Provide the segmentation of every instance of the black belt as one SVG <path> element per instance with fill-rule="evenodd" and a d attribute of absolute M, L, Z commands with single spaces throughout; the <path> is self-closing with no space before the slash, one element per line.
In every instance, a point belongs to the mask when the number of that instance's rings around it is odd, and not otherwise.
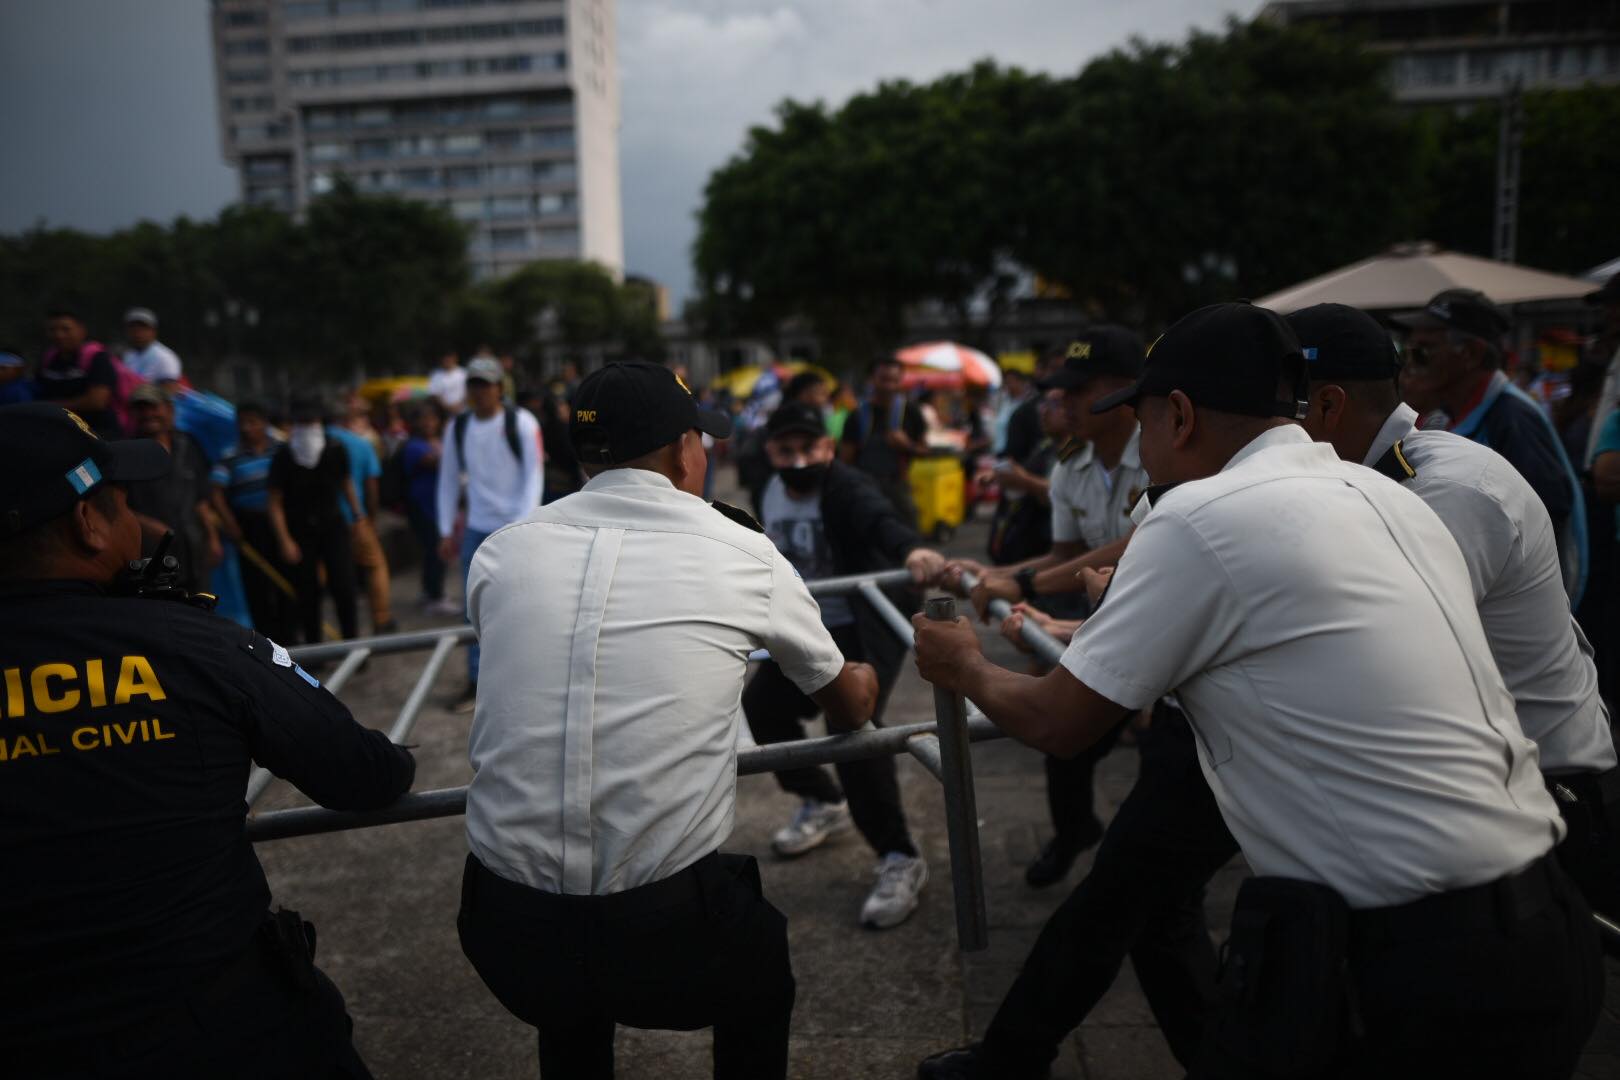
<path fill-rule="evenodd" d="M 1524 869 L 1489 883 L 1447 891 L 1398 906 L 1350 911 L 1351 938 L 1359 944 L 1376 945 L 1398 943 L 1430 938 L 1452 937 L 1472 931 L 1509 928 L 1537 915 L 1566 894 L 1567 884 L 1550 855 L 1542 857 Z"/>
<path fill-rule="evenodd" d="M 472 855 L 468 854 L 466 868 L 475 880 L 473 887 L 478 902 L 523 914 L 568 915 L 596 914 L 612 918 L 635 918 L 700 901 L 703 895 L 702 876 L 720 857 L 717 851 L 712 852 L 667 878 L 621 892 L 596 895 L 563 894 L 550 892 L 504 878 L 490 870 Z"/>

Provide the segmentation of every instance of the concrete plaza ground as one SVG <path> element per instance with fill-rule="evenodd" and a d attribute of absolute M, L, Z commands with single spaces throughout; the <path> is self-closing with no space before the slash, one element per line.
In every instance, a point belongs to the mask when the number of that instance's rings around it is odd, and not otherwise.
<path fill-rule="evenodd" d="M 858 926 L 858 909 L 873 880 L 873 857 L 854 833 L 796 861 L 772 858 L 767 841 L 796 805 L 766 775 L 739 781 L 736 831 L 727 848 L 759 857 L 768 896 L 788 915 L 798 994 L 793 1023 L 791 1076 L 808 1079 L 912 1077 L 918 1059 L 981 1033 L 1046 918 L 1090 865 L 1084 857 L 1065 885 L 1037 892 L 1023 885 L 1022 871 L 1048 833 L 1040 755 L 1006 740 L 973 749 L 990 927 L 990 948 L 970 955 L 957 952 L 940 788 L 915 761 L 902 756 L 899 768 L 907 811 L 933 875 L 915 918 L 897 929 L 874 933 Z M 454 925 L 465 846 L 460 818 L 263 843 L 258 848 L 278 903 L 301 911 L 320 928 L 319 961 L 347 996 L 360 1050 L 379 1080 L 532 1078 L 538 1074 L 533 1033 L 494 1002 L 460 952 Z M 1060 1080 L 1132 1080 L 1180 1076 L 1127 965 L 1115 987 L 1066 1045 L 1052 1075 Z M 458 655 L 440 678 L 434 701 L 415 728 L 418 791 L 467 783 L 466 739 L 470 718 L 453 716 L 442 705 L 462 683 L 465 668 Z M 675 1080 L 709 1076 L 710 1034 L 621 1031 L 616 1044 L 619 1077 Z M 388 728 L 426 658 L 426 652 L 375 658 L 341 694 L 365 725 Z M 1620 1078 L 1620 966 L 1610 962 L 1607 1012 L 1579 1074 L 1592 1080 Z M 1099 767 L 1100 813 L 1107 818 L 1130 789 L 1138 761 L 1134 749 L 1121 746 Z M 909 663 L 886 716 L 891 724 L 932 720 L 932 694 Z M 1210 896 L 1210 923 L 1223 936 L 1243 866 L 1238 859 L 1219 875 Z M 261 810 L 304 804 L 302 794 L 277 781 L 257 807 Z M 394 581 L 407 628 L 427 624 L 404 607 L 416 593 L 407 575 Z M 968 525 L 951 548 L 970 555 L 983 550 L 983 528 Z M 1012 648 L 994 637 L 986 645 L 999 658 L 1014 663 Z"/>

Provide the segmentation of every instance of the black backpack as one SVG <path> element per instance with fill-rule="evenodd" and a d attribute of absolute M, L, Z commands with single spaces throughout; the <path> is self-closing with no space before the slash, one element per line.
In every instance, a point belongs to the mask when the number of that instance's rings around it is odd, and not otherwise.
<path fill-rule="evenodd" d="M 521 465 L 523 457 L 517 427 L 517 409 L 503 406 L 505 439 L 512 453 Z M 458 461 L 462 470 L 466 469 L 465 447 L 466 431 L 471 415 L 469 411 L 463 411 L 454 418 L 452 432 L 457 451 Z"/>

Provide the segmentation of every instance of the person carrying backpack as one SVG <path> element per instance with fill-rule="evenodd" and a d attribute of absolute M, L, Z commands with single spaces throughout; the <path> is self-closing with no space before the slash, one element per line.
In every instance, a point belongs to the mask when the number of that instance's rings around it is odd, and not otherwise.
<path fill-rule="evenodd" d="M 504 406 L 501 395 L 503 371 L 496 360 L 481 357 L 468 364 L 466 379 L 468 409 L 455 417 L 443 446 L 437 488 L 437 512 L 441 556 L 447 564 L 458 559 L 463 571 L 464 597 L 467 573 L 476 550 L 491 533 L 526 516 L 540 501 L 543 485 L 538 420 L 525 409 Z M 468 686 L 450 705 L 453 712 L 466 713 L 475 706 L 480 654 L 477 643 L 468 648 Z M 457 512 L 465 481 L 466 522 L 458 544 L 455 531 Z"/>
<path fill-rule="evenodd" d="M 59 306 L 48 312 L 46 330 L 50 346 L 43 354 L 36 373 L 35 392 L 36 399 L 60 405 L 77 415 L 101 438 L 115 440 L 128 434 L 128 394 L 142 380 L 100 343 L 89 339 L 86 324 L 76 311 Z"/>

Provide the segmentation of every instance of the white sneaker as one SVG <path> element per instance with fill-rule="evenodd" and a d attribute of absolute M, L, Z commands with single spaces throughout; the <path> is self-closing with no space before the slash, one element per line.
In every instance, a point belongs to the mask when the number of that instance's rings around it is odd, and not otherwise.
<path fill-rule="evenodd" d="M 862 907 L 861 920 L 866 927 L 878 929 L 892 928 L 906 921 L 919 905 L 921 892 L 928 880 L 928 870 L 922 856 L 908 856 L 894 851 L 884 856 L 877 868 L 878 882 Z"/>
<path fill-rule="evenodd" d="M 826 803 L 812 799 L 805 799 L 789 824 L 775 833 L 771 841 L 772 848 L 781 857 L 792 857 L 801 855 L 821 845 L 832 836 L 850 830 L 853 825 L 846 802 Z"/>
<path fill-rule="evenodd" d="M 464 606 L 447 597 L 428 603 L 426 610 L 431 615 L 443 617 L 456 617 L 464 614 Z"/>

